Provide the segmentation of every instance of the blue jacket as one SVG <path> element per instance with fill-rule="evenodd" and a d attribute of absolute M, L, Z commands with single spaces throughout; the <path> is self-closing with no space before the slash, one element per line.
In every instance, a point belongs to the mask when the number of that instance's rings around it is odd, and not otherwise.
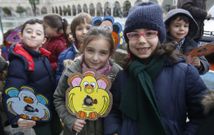
<path fill-rule="evenodd" d="M 199 47 L 198 46 L 198 43 L 191 39 L 186 38 L 184 42 L 181 47 L 182 52 L 185 54 L 188 52 L 189 52 L 195 48 Z M 204 74 L 208 72 L 209 70 L 209 66 L 210 66 L 208 61 L 207 60 L 204 56 L 199 57 L 200 60 L 203 68 L 202 69 L 198 69 L 199 73 L 200 74 Z"/>
<path fill-rule="evenodd" d="M 198 125 L 199 119 L 203 117 L 203 110 L 200 101 L 203 94 L 207 92 L 206 87 L 199 75 L 197 70 L 192 66 L 184 63 L 184 62 L 180 62 L 175 64 L 166 63 L 163 69 L 159 74 L 155 80 L 153 81 L 154 91 L 156 97 L 157 105 L 159 106 L 160 116 L 163 124 L 168 135 L 195 135 Z M 105 119 L 104 127 L 105 135 L 111 135 L 114 133 L 118 133 L 121 135 L 139 135 L 137 126 L 136 122 L 122 113 L 119 108 L 120 102 L 121 94 L 126 86 L 128 75 L 125 69 L 124 71 L 119 72 L 112 86 L 111 91 L 113 95 L 113 106 L 111 111 L 109 115 Z M 186 122 L 188 116 L 190 122 Z"/>
<path fill-rule="evenodd" d="M 60 54 L 58 58 L 58 62 L 56 63 L 58 63 L 56 73 L 56 82 L 58 82 L 61 76 L 64 69 L 64 66 L 63 61 L 67 59 L 74 59 L 77 53 L 75 49 L 74 45 L 75 44 L 71 45 L 72 46 L 68 48 L 61 53 Z"/>
<path fill-rule="evenodd" d="M 196 48 L 198 48 L 198 43 L 191 39 L 187 38 L 184 39 L 178 43 L 177 48 L 177 49 L 181 51 L 181 53 L 185 55 L 192 50 Z M 199 57 L 199 58 L 203 68 L 202 69 L 198 69 L 199 74 L 202 74 L 200 75 L 207 73 L 209 70 L 209 66 L 210 66 L 208 61 L 207 60 L 204 56 L 203 56 Z M 171 37 L 169 35 L 167 38 L 167 41 L 172 41 Z"/>
<path fill-rule="evenodd" d="M 42 51 L 38 52 L 25 48 L 24 47 L 15 45 L 11 49 L 9 55 L 9 60 L 10 62 L 8 70 L 8 74 L 4 90 L 8 89 L 6 88 L 14 87 L 20 90 L 20 87 L 25 85 L 32 87 L 36 93 L 41 94 L 47 98 L 48 100 L 49 105 L 48 106 L 50 111 L 50 113 L 53 108 L 53 95 L 55 87 L 55 79 L 54 79 L 49 61 L 45 55 L 47 54 L 42 54 Z M 16 124 L 16 123 L 19 118 L 20 117 L 16 116 L 11 113 L 7 111 L 7 113 L 9 120 L 10 124 Z M 8 109 L 6 106 L 6 102 L 9 97 L 4 91 L 3 96 L 3 100 L 6 110 Z M 33 57 L 31 62 L 28 56 L 28 54 Z M 47 50 L 43 50 L 46 51 L 49 53 Z"/>

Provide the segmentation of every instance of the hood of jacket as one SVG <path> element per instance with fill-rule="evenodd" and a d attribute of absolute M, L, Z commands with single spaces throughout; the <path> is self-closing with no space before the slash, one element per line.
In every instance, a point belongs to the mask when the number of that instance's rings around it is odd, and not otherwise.
<path fill-rule="evenodd" d="M 169 28 L 169 24 L 172 20 L 170 19 L 173 18 L 175 16 L 184 15 L 189 18 L 190 21 L 189 24 L 190 22 L 189 27 L 189 31 L 187 37 L 192 38 L 195 36 L 198 31 L 199 28 L 198 27 L 197 23 L 190 13 L 189 11 L 183 9 L 177 8 L 175 9 L 173 9 L 168 12 L 164 21 L 167 28 L 168 26 Z"/>

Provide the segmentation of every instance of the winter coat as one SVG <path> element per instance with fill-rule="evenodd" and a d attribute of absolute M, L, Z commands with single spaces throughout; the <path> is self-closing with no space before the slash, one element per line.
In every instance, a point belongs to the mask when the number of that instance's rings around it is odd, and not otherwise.
<path fill-rule="evenodd" d="M 204 21 L 207 15 L 206 6 L 206 1 L 208 0 L 178 0 L 177 5 L 178 8 L 182 8 L 185 9 L 190 12 L 198 24 L 199 28 L 199 30 L 195 37 L 195 39 L 200 39 L 203 35 L 204 27 L 203 29 L 204 25 Z"/>
<path fill-rule="evenodd" d="M 68 48 L 61 53 L 60 54 L 58 58 L 58 62 L 56 63 L 58 63 L 56 73 L 56 82 L 58 83 L 59 80 L 61 76 L 64 69 L 64 66 L 63 61 L 67 59 L 69 59 L 73 60 L 75 57 L 77 53 L 76 49 L 75 49 L 74 45 L 75 44 L 71 45 L 72 46 Z"/>
<path fill-rule="evenodd" d="M 67 80 L 69 76 L 73 73 L 79 72 L 82 73 L 81 62 L 81 60 L 77 59 L 76 59 L 72 65 L 68 67 L 65 68 L 60 79 L 57 87 L 54 94 L 54 104 L 57 112 L 59 116 L 64 124 L 64 134 L 62 135 L 75 135 L 76 133 L 73 129 L 72 131 L 72 127 L 76 119 L 76 117 L 69 113 L 65 105 L 65 94 L 68 87 Z M 80 133 L 77 134 L 80 135 L 103 135 L 103 119 L 99 119 L 95 121 L 90 121 L 86 120 L 86 124 Z M 121 68 L 120 66 L 113 62 L 109 63 L 112 65 L 112 72 L 107 76 L 113 81 L 117 74 Z"/>
<path fill-rule="evenodd" d="M 198 47 L 198 43 L 193 40 L 193 36 L 194 38 L 197 33 L 198 29 L 198 26 L 195 20 L 189 12 L 185 10 L 177 8 L 178 9 L 173 9 L 168 12 L 166 17 L 165 20 L 165 24 L 168 30 L 169 28 L 169 26 L 172 20 L 175 16 L 179 16 L 184 15 L 189 18 L 189 23 L 190 23 L 189 27 L 189 31 L 185 38 L 180 41 L 177 46 L 177 49 L 181 51 L 181 53 L 186 55 L 189 52 L 193 49 Z M 204 56 L 200 56 L 202 57 L 199 57 L 202 64 L 202 68 L 200 69 L 198 69 L 200 74 L 205 74 L 209 69 L 209 64 L 205 57 Z M 174 39 L 168 31 L 167 36 L 167 42 L 172 41 L 174 41 Z"/>
<path fill-rule="evenodd" d="M 35 93 L 41 94 L 42 95 L 47 98 L 49 104 L 47 106 L 49 110 L 52 117 L 56 118 L 56 115 L 54 113 L 53 99 L 53 95 L 55 87 L 55 81 L 54 77 L 52 73 L 51 67 L 47 57 L 47 56 L 51 53 L 44 49 L 45 48 L 40 48 L 40 52 L 37 52 L 22 46 L 23 45 L 17 44 L 11 48 L 9 55 L 9 60 L 10 62 L 8 70 L 8 75 L 6 80 L 6 84 L 4 90 L 8 88 L 14 87 L 18 89 L 19 91 L 22 86 L 28 86 L 34 89 Z M 34 126 L 34 129 L 38 129 L 36 131 L 38 135 L 44 133 L 41 133 L 40 128 L 46 130 L 47 135 L 51 135 L 55 134 L 52 132 L 51 134 L 51 127 L 49 127 L 53 121 L 51 119 L 47 122 L 36 122 L 36 126 Z M 8 117 L 9 121 L 13 126 L 17 126 L 17 121 L 20 117 L 14 115 L 7 110 L 6 103 L 8 98 L 11 98 L 4 91 L 3 96 L 3 100 Z M 54 123 L 55 125 L 59 125 L 60 124 Z M 28 56 L 31 55 L 32 59 Z M 43 128 L 47 126 L 47 128 Z"/>
<path fill-rule="evenodd" d="M 204 112 L 206 115 L 206 116 L 202 121 L 200 125 L 199 129 L 197 133 L 197 135 L 213 135 L 214 133 L 214 91 L 212 90 L 210 91 L 209 92 L 206 96 L 204 96 L 203 100 L 202 98 L 202 103 L 204 107 Z"/>
<path fill-rule="evenodd" d="M 167 135 L 193 135 L 196 133 L 198 125 L 198 121 L 202 116 L 203 110 L 201 106 L 200 101 L 207 88 L 201 79 L 196 69 L 190 65 L 183 62 L 182 61 L 176 64 L 171 63 L 166 61 L 164 66 L 162 70 L 153 81 L 153 86 L 158 108 L 159 106 L 160 117 L 167 133 Z M 137 124 L 138 123 L 120 112 L 119 105 L 120 107 L 121 94 L 127 86 L 128 74 L 126 70 L 119 72 L 112 86 L 111 91 L 113 95 L 113 105 L 112 109 L 110 113 L 104 120 L 104 129 L 105 135 L 111 135 L 114 133 L 118 133 L 122 135 L 139 135 Z M 188 113 L 189 122 L 186 122 L 187 114 Z"/>
<path fill-rule="evenodd" d="M 57 61 L 60 53 L 67 48 L 67 45 L 66 40 L 63 35 L 59 37 L 55 37 L 48 39 L 48 41 L 42 46 L 46 49 L 51 52 L 51 54 L 48 58 L 51 64 L 51 67 L 54 72 L 56 71 L 57 67 Z"/>
<path fill-rule="evenodd" d="M 180 47 L 181 52 L 184 54 L 186 54 L 192 50 L 198 47 L 198 43 L 191 39 L 187 38 L 184 40 L 184 42 Z M 200 56 L 199 58 L 203 68 L 199 69 L 198 70 L 200 75 L 207 73 L 209 70 L 209 66 L 210 66 L 208 61 L 207 60 L 204 56 Z"/>

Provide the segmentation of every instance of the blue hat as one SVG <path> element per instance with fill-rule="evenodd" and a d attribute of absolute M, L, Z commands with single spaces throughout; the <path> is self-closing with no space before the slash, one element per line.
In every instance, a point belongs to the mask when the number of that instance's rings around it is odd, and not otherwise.
<path fill-rule="evenodd" d="M 133 30 L 142 28 L 156 30 L 158 31 L 158 36 L 161 43 L 165 40 L 166 36 L 166 32 L 165 25 L 163 21 L 163 13 L 161 8 L 159 5 L 152 2 L 143 2 L 132 8 L 129 13 L 125 24 L 124 33 L 125 39 L 127 43 L 128 41 L 128 37 L 127 39 L 126 33 L 133 31 Z"/>
<path fill-rule="evenodd" d="M 113 25 L 113 31 L 114 31 L 118 33 L 120 33 L 122 30 L 122 26 L 119 22 L 115 22 Z"/>
<path fill-rule="evenodd" d="M 92 21 L 92 25 L 95 26 L 99 26 L 102 22 L 102 18 L 99 16 L 97 16 L 93 18 Z"/>
<path fill-rule="evenodd" d="M 107 20 L 113 23 L 112 24 L 114 23 L 114 17 L 112 16 L 104 16 L 103 21 Z"/>

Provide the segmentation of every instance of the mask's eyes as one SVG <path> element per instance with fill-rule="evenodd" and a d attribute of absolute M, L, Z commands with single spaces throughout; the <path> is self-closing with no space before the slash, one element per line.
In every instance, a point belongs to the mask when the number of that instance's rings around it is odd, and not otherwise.
<path fill-rule="evenodd" d="M 94 82 L 90 83 L 90 84 L 94 89 L 96 85 L 95 82 Z"/>
<path fill-rule="evenodd" d="M 113 31 L 113 30 L 112 26 L 102 26 L 104 30 L 105 29 L 107 31 Z"/>
<path fill-rule="evenodd" d="M 85 86 L 88 86 L 90 84 L 87 82 L 83 82 L 84 87 Z"/>

